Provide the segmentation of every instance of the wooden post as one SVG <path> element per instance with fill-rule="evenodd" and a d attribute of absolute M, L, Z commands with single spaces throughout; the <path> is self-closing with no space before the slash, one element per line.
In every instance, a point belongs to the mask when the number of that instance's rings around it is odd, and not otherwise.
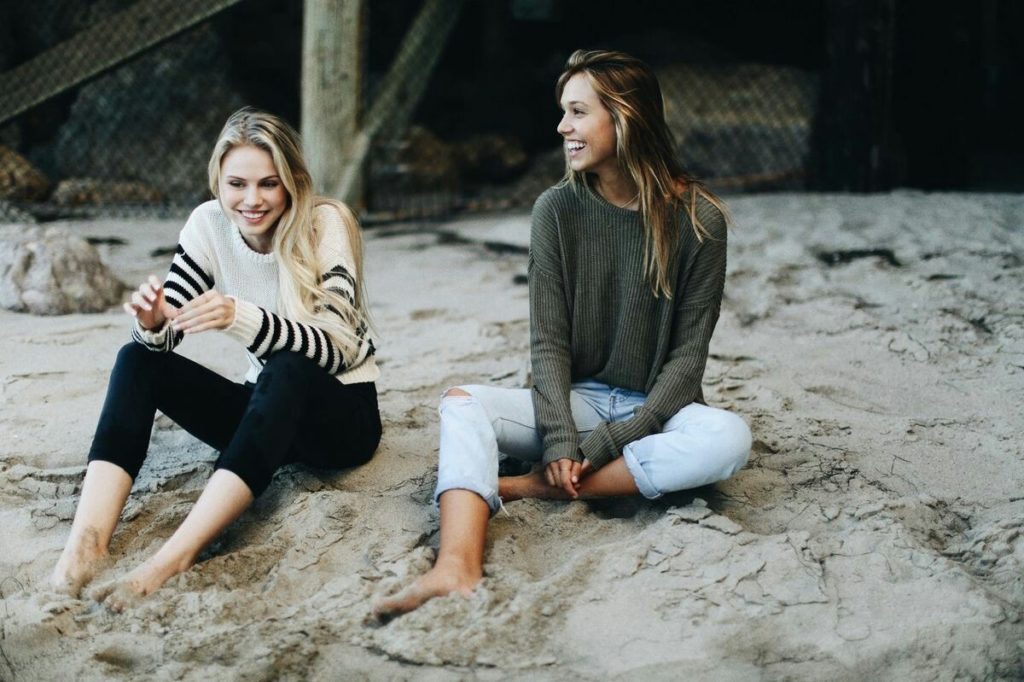
<path fill-rule="evenodd" d="M 424 92 L 433 70 L 461 11 L 464 0 L 425 0 L 422 8 L 407 32 L 368 112 L 365 124 L 353 140 L 350 150 L 346 154 L 348 165 L 342 177 L 336 196 L 350 203 L 362 173 L 362 167 L 374 139 L 385 134 L 394 139 L 403 132 Z"/>
<path fill-rule="evenodd" d="M 341 199 L 339 183 L 349 162 L 348 156 L 361 124 L 364 82 L 363 34 L 365 19 L 365 0 L 304 0 L 301 106 L 301 128 L 306 159 L 318 193 Z M 361 182 L 356 182 L 348 199 L 357 210 L 361 197 Z"/>

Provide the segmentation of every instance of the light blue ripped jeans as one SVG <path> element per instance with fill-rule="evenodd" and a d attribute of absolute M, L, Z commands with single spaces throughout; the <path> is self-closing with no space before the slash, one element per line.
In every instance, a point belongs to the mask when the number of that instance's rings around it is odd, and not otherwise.
<path fill-rule="evenodd" d="M 539 462 L 544 454 L 542 440 L 536 425 L 530 389 L 510 389 L 481 385 L 459 386 L 470 396 L 443 396 L 440 405 L 440 446 L 438 478 L 434 501 L 449 489 L 465 489 L 479 494 L 488 504 L 493 514 L 501 505 L 497 492 L 499 460 L 506 456 L 529 462 Z M 692 402 L 665 423 L 663 431 L 624 445 L 622 456 L 641 493 L 650 500 L 669 492 L 693 488 L 723 480 L 733 475 L 746 463 L 751 448 L 751 433 L 743 419 L 728 411 Z M 570 395 L 571 410 L 582 441 L 601 421 L 615 422 L 629 419 L 646 398 L 646 394 L 609 386 L 593 380 L 572 384 Z"/>

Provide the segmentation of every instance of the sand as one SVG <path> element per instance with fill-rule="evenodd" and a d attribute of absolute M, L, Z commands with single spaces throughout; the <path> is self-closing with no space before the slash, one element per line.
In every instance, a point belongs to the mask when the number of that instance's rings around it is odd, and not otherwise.
<path fill-rule="evenodd" d="M 268 492 L 204 554 L 198 565 L 122 615 L 87 600 L 59 599 L 42 587 L 69 532 L 89 443 L 115 354 L 129 336 L 123 312 L 45 318 L 0 312 L 0 680 L 70 679 L 534 679 L 893 680 L 1018 679 L 1024 676 L 1024 474 L 1021 397 L 1024 386 L 1024 197 L 1017 195 L 940 195 L 903 192 L 880 196 L 770 195 L 734 198 L 727 295 L 705 377 L 707 400 L 746 417 L 756 439 L 749 465 L 729 482 L 656 500 L 630 499 L 596 503 L 515 501 L 490 524 L 485 580 L 472 598 L 446 597 L 382 626 L 368 618 L 372 602 L 427 569 L 437 547 L 437 514 L 430 503 L 437 455 L 436 397 L 457 382 L 520 386 L 528 378 L 526 255 L 529 217 L 521 213 L 375 228 L 367 233 L 369 291 L 380 330 L 381 398 L 386 437 L 367 466 L 333 475 L 296 467 L 281 470 Z M 150 451 L 112 544 L 116 563 L 98 579 L 118 576 L 146 558 L 179 524 L 210 473 L 215 453 L 158 416 Z M 180 221 L 92 221 L 61 224 L 76 235 L 123 238 L 128 244 L 98 247 L 114 272 L 130 284 L 165 268 L 169 259 L 149 252 L 174 244 Z M 245 360 L 234 341 L 210 333 L 190 340 L 181 351 L 233 377 L 241 377 Z"/>

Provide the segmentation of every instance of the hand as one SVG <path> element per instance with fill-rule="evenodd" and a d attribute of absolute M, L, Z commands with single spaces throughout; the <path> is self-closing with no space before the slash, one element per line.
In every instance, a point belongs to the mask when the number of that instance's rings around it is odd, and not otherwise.
<path fill-rule="evenodd" d="M 165 301 L 162 283 L 157 277 L 150 275 L 147 281 L 143 282 L 136 291 L 132 293 L 130 300 L 122 305 L 125 311 L 137 319 L 141 327 L 147 330 L 154 330 L 162 327 L 166 320 L 174 318 L 178 314 L 176 310 Z"/>
<path fill-rule="evenodd" d="M 182 332 L 186 334 L 192 334 L 210 330 L 222 330 L 227 328 L 234 322 L 235 314 L 235 300 L 214 290 L 209 290 L 186 304 L 178 310 L 176 315 L 171 324 L 173 330 Z"/>
<path fill-rule="evenodd" d="M 548 464 L 545 470 L 545 478 L 550 486 L 563 488 L 573 500 L 578 496 L 578 488 L 581 475 L 582 463 L 566 458 L 562 458 Z"/>

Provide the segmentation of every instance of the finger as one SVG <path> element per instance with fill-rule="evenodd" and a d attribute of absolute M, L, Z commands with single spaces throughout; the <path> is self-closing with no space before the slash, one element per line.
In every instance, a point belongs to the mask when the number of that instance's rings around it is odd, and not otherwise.
<path fill-rule="evenodd" d="M 589 460 L 584 460 L 580 469 L 579 475 L 580 479 L 592 473 L 593 468 Z"/>
<path fill-rule="evenodd" d="M 561 486 L 571 497 L 575 498 L 577 495 L 571 476 L 573 462 L 570 460 L 566 460 L 561 463 L 560 480 Z"/>
<path fill-rule="evenodd" d="M 580 479 L 581 466 L 582 466 L 580 462 L 576 462 L 574 461 L 571 466 L 570 474 L 571 482 L 575 485 L 573 486 L 578 486 Z"/>
<path fill-rule="evenodd" d="M 544 473 L 545 479 L 548 485 L 554 486 L 556 485 L 555 480 L 553 474 L 553 470 L 554 464 L 552 463 L 547 466 Z"/>
<path fill-rule="evenodd" d="M 154 275 L 151 274 L 148 278 L 148 282 L 154 290 L 160 290 L 163 286 L 161 281 Z"/>
<path fill-rule="evenodd" d="M 125 312 L 135 317 L 137 316 L 137 311 L 135 307 L 130 303 L 126 302 L 122 305 Z"/>
<path fill-rule="evenodd" d="M 146 301 L 141 292 L 137 291 L 132 293 L 131 299 L 131 303 L 136 307 L 143 310 L 148 311 L 152 311 L 152 306 Z"/>

